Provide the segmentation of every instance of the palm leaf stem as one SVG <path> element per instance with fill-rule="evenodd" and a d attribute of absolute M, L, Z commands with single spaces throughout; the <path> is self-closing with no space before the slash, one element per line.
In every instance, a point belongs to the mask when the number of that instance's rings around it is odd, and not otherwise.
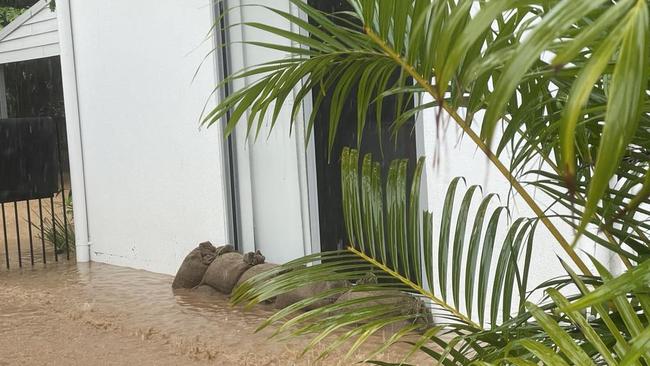
<path fill-rule="evenodd" d="M 445 110 L 486 156 L 509 182 L 527 204 L 555 238 L 563 249 L 585 275 L 593 275 L 581 258 L 578 256 L 573 247 L 564 237 L 557 228 L 546 216 L 544 212 L 530 195 L 486 144 L 471 128 L 462 117 L 443 100 L 433 86 L 425 79 L 408 63 L 403 58 L 368 27 L 365 27 L 365 31 L 369 38 L 374 42 L 392 59 L 398 64 L 428 93 L 436 100 L 441 101 L 441 108 Z"/>
<path fill-rule="evenodd" d="M 614 237 L 609 230 L 604 218 L 597 212 L 593 215 L 600 224 L 599 227 L 605 235 L 607 240 L 614 246 L 621 246 L 620 243 L 617 243 Z M 533 148 L 541 157 L 544 162 L 556 172 L 560 177 L 563 173 L 559 168 L 547 155 L 542 152 L 536 144 L 533 144 Z M 633 266 L 629 259 L 620 253 L 617 254 L 627 269 L 631 269 Z M 584 201 L 587 199 L 579 191 L 575 190 L 574 194 L 580 199 Z M 519 128 L 520 135 L 525 139 L 527 139 L 526 134 Z M 648 183 L 648 191 L 650 196 L 650 183 Z M 637 208 L 631 204 L 627 206 L 629 207 Z M 509 119 L 504 117 L 504 119 L 509 123 Z M 641 194 L 638 194 L 636 198 L 641 199 L 637 197 Z"/>
<path fill-rule="evenodd" d="M 473 321 L 467 316 L 463 314 L 448 304 L 443 300 L 438 298 L 431 292 L 427 290 L 380 262 L 351 246 L 348 249 L 348 250 L 368 262 L 405 284 L 443 308 L 453 314 L 460 319 L 464 321 L 469 325 L 478 329 L 483 329 L 479 324 Z"/>

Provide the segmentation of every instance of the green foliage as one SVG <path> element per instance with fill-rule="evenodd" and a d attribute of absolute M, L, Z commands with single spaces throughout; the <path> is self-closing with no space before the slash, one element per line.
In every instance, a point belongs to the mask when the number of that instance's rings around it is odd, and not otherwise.
<path fill-rule="evenodd" d="M 43 228 L 43 232 L 41 237 L 41 228 L 40 223 L 32 223 L 34 229 L 37 234 L 38 239 L 43 239 L 48 243 L 52 245 L 57 254 L 65 253 L 68 251 L 75 252 L 75 239 L 73 215 L 72 197 L 69 194 L 62 209 L 66 211 L 66 218 L 65 220 L 59 212 L 53 212 L 49 207 L 44 207 Z"/>
<path fill-rule="evenodd" d="M 291 55 L 236 72 L 216 87 L 222 88 L 243 77 L 252 81 L 205 115 L 204 124 L 211 125 L 230 112 L 227 133 L 242 119 L 246 120 L 249 133 L 258 134 L 266 116 L 274 126 L 287 98 L 293 96 L 292 117 L 297 115 L 305 98 L 316 94 L 306 132 L 308 137 L 313 127 L 314 117 L 321 108 L 330 108 L 329 141 L 331 147 L 338 131 L 343 102 L 355 89 L 359 102 L 357 127 L 365 129 L 365 118 L 371 109 L 380 115 L 387 96 L 396 96 L 398 114 L 391 128 L 398 135 L 409 117 L 429 108 L 445 111 L 509 181 L 583 273 L 589 272 L 584 262 L 522 185 L 530 167 L 543 161 L 557 178 L 548 192 L 561 205 L 581 204 L 575 213 L 582 220 L 581 229 L 590 223 L 606 231 L 611 245 L 625 248 L 629 237 L 647 247 L 649 240 L 642 240 L 633 232 L 618 232 L 617 226 L 642 221 L 632 215 L 625 215 L 640 201 L 647 204 L 649 189 L 631 194 L 647 174 L 650 122 L 646 71 L 648 32 L 643 22 L 647 9 L 647 0 L 613 2 L 607 1 L 440 1 L 422 0 L 410 2 L 351 0 L 355 12 L 330 16 L 319 12 L 299 0 L 292 3 L 312 19 L 311 23 L 279 10 L 262 7 L 294 24 L 304 33 L 293 33 L 265 24 L 250 22 L 245 25 L 291 41 L 290 46 L 266 42 L 244 41 L 252 46 L 284 51 Z M 628 89 L 620 89 L 626 98 L 610 98 L 612 88 L 624 76 L 636 82 Z M 612 177 L 629 179 L 625 191 L 605 187 Z M 429 94 L 435 102 L 414 106 L 405 102 L 423 93 Z M 604 202 L 617 195 L 618 215 Z M 512 155 L 507 168 L 498 157 L 507 152 Z M 322 95 L 333 89 L 330 105 L 324 105 Z M 498 123 L 504 131 L 492 150 Z M 610 122 L 605 112 L 616 110 L 617 122 Z M 637 45 L 636 51 L 623 47 L 623 40 Z M 626 48 L 637 57 L 618 57 Z M 614 78 L 615 70 L 631 70 Z M 572 120 L 578 117 L 575 129 L 570 128 Z M 602 159 L 596 159 L 599 150 L 604 151 Z M 576 147 L 574 157 L 570 146 Z"/>
<path fill-rule="evenodd" d="M 24 12 L 25 9 L 17 8 L 12 7 L 0 6 L 0 29 L 3 28 L 10 23 L 17 17 Z"/>
<path fill-rule="evenodd" d="M 351 288 L 337 288 L 297 303 L 278 312 L 262 324 L 259 329 L 276 325 L 275 337 L 305 335 L 314 337 L 305 352 L 324 339 L 332 343 L 320 356 L 324 357 L 334 349 L 352 343 L 348 355 L 352 354 L 372 336 L 389 326 L 393 335 L 387 342 L 366 356 L 370 359 L 397 342 L 406 342 L 445 365 L 489 364 L 494 365 L 532 365 L 540 362 L 551 365 L 641 364 L 650 360 L 648 322 L 645 313 L 649 306 L 650 261 L 646 261 L 615 279 L 601 264 L 592 259 L 601 277 L 581 277 L 565 265 L 569 277 L 540 285 L 552 301 L 538 306 L 528 301 L 528 278 L 537 220 L 514 219 L 500 244 L 496 241 L 499 219 L 507 211 L 506 207 L 489 208 L 495 196 L 490 194 L 481 199 L 474 212 L 469 205 L 479 187 L 471 186 L 463 193 L 458 210 L 453 208 L 461 177 L 452 180 L 442 207 L 438 241 L 434 245 L 432 213 L 418 212 L 419 190 L 423 160 L 419 161 L 412 178 L 412 187 L 406 187 L 406 161 L 396 160 L 391 165 L 384 181 L 378 164 L 367 154 L 360 164 L 357 150 L 345 149 L 341 160 L 344 216 L 350 247 L 342 251 L 320 253 L 298 259 L 255 277 L 235 289 L 232 300 L 236 304 L 254 305 L 308 284 L 328 280 L 343 280 L 353 284 Z M 304 312 L 303 308 L 326 297 L 339 296 L 348 291 L 357 292 L 364 295 Z M 572 284 L 581 292 L 568 298 L 558 290 Z M 460 301 L 461 273 L 465 276 L 464 301 Z M 408 307 L 405 294 L 416 300 Z M 439 273 L 434 273 L 432 264 L 437 262 Z M 376 283 L 366 282 L 369 272 Z M 590 309 L 591 316 L 585 316 L 584 309 Z M 435 315 L 435 324 L 429 317 L 429 313 Z M 389 365 L 376 360 L 377 365 Z"/>
<path fill-rule="evenodd" d="M 469 206 L 480 187 L 472 186 L 465 191 L 460 209 L 454 211 L 452 205 L 462 178 L 456 178 L 450 185 L 441 215 L 441 241 L 433 243 L 433 214 L 419 211 L 419 188 L 424 160 L 420 159 L 413 175 L 411 187 L 407 187 L 407 160 L 396 160 L 390 165 L 384 186 L 379 163 L 366 154 L 361 165 L 357 150 L 344 149 L 341 162 L 344 216 L 350 247 L 342 251 L 317 254 L 288 263 L 271 272 L 259 276 L 235 290 L 233 298 L 234 303 L 253 304 L 267 300 L 306 284 L 327 280 L 344 280 L 356 284 L 351 291 L 365 293 L 367 297 L 333 304 L 303 313 L 299 310 L 323 297 L 348 292 L 347 288 L 336 289 L 280 311 L 265 323 L 262 328 L 292 316 L 297 316 L 278 328 L 278 333 L 301 334 L 315 334 L 315 341 L 336 334 L 338 345 L 351 338 L 358 348 L 371 335 L 390 325 L 399 327 L 391 343 L 416 334 L 438 338 L 458 332 L 486 333 L 514 320 L 510 310 L 515 309 L 517 316 L 524 310 L 528 273 L 536 220 L 515 219 L 501 243 L 497 242 L 498 222 L 507 211 L 505 207 L 490 208 L 494 195 L 483 197 L 475 213 Z M 405 314 L 403 301 L 389 301 L 406 293 L 428 305 Z M 465 353 L 481 345 L 474 339 L 460 338 L 455 342 L 464 343 Z M 334 332 L 347 324 L 365 325 L 339 334 Z M 436 326 L 419 321 L 427 318 L 430 312 L 437 316 Z M 367 285 L 363 280 L 370 272 L 379 283 Z M 460 301 L 461 282 L 464 284 L 464 301 Z M 432 264 L 437 261 L 440 272 L 435 274 Z M 469 253 L 466 259 L 461 254 L 465 246 Z M 341 312 L 346 316 L 345 324 L 341 323 Z M 467 226 L 472 227 L 470 235 L 466 235 Z M 490 267 L 495 258 L 497 267 Z M 383 306 L 376 306 L 381 299 Z M 465 276 L 461 279 L 461 267 Z M 460 351 L 459 356 L 468 357 Z"/>
<path fill-rule="evenodd" d="M 273 279 L 263 275 L 238 288 L 234 301 L 252 304 L 314 280 L 345 279 L 354 282 L 372 272 L 380 279 L 372 292 L 385 287 L 423 299 L 438 317 L 434 327 L 417 322 L 423 315 L 404 314 L 388 305 L 379 306 L 359 300 L 368 307 L 365 312 L 347 305 L 302 313 L 279 327 L 280 333 L 320 335 L 343 331 L 342 340 L 358 336 L 358 345 L 379 328 L 408 319 L 410 326 L 402 326 L 388 344 L 414 332 L 421 338 L 411 344 L 446 365 L 491 364 L 568 364 L 650 365 L 648 354 L 648 259 L 650 255 L 650 106 L 649 73 L 650 28 L 648 0 L 489 0 L 350 0 L 353 11 L 332 15 L 324 14 L 297 0 L 290 2 L 310 18 L 310 22 L 280 10 L 259 6 L 291 23 L 300 31 L 291 32 L 266 24 L 247 22 L 242 25 L 266 32 L 283 42 L 272 43 L 243 40 L 250 45 L 284 52 L 289 55 L 235 72 L 216 87 L 222 89 L 243 78 L 248 83 L 206 114 L 203 123 L 208 126 L 228 115 L 227 134 L 245 119 L 249 135 L 256 136 L 265 122 L 275 125 L 286 102 L 291 99 L 292 124 L 305 99 L 315 95 L 305 138 L 310 135 L 317 112 L 323 108 L 329 109 L 329 145 L 333 146 L 341 123 L 355 123 L 340 120 L 344 101 L 354 92 L 358 101 L 356 126 L 361 137 L 368 113 L 382 114 L 383 103 L 394 102 L 398 112 L 390 129 L 396 136 L 409 119 L 427 109 L 435 109 L 439 118 L 424 123 L 439 123 L 446 114 L 482 152 L 535 214 L 534 219 L 513 219 L 500 247 L 489 232 L 505 224 L 497 220 L 507 209 L 491 209 L 488 194 L 473 212 L 471 202 L 481 189 L 471 186 L 455 201 L 461 178 L 452 182 L 441 211 L 437 239 L 433 235 L 432 214 L 419 212 L 416 185 L 406 187 L 406 162 L 394 162 L 385 178 L 368 156 L 359 167 L 356 152 L 349 151 L 342 161 L 344 212 L 350 247 L 340 252 L 312 255 L 281 267 Z M 533 234 L 539 222 L 571 260 L 564 264 L 568 276 L 538 285 L 549 296 L 540 304 L 525 303 L 531 248 L 538 245 Z M 615 279 L 594 259 L 588 267 L 586 257 L 572 246 L 581 234 L 619 258 L 628 271 Z M 269 326 L 296 312 L 312 299 L 280 312 L 264 325 Z M 526 191 L 528 185 L 550 197 L 553 203 L 547 207 Z M 579 234 L 567 239 L 557 228 L 558 221 L 570 225 Z M 424 104 L 408 103 L 427 93 L 434 102 Z M 495 269 L 491 265 L 492 254 L 498 253 Z M 366 325 L 349 330 L 346 326 L 359 323 Z M 419 183 L 419 167 L 412 182 Z M 324 94 L 331 93 L 331 102 L 325 102 Z"/>
<path fill-rule="evenodd" d="M 0 30 L 6 26 L 37 2 L 37 0 L 5 0 L 0 2 Z M 48 5 L 51 11 L 55 11 L 56 8 L 56 4 L 55 0 L 49 0 Z"/>

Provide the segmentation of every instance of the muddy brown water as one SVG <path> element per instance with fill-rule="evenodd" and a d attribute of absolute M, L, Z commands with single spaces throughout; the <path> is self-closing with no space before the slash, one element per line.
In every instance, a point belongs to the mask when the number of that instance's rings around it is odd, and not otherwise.
<path fill-rule="evenodd" d="M 208 365 L 355 365 L 369 349 L 362 349 L 360 353 L 348 359 L 343 359 L 343 353 L 333 353 L 323 361 L 316 361 L 317 357 L 328 344 L 321 344 L 313 351 L 301 357 L 300 352 L 310 339 L 294 339 L 285 342 L 269 339 L 270 329 L 255 334 L 255 328 L 273 312 L 271 308 L 259 306 L 249 310 L 231 306 L 226 296 L 209 296 L 186 291 L 171 292 L 172 277 L 138 270 L 96 263 L 82 264 L 53 263 L 22 269 L 0 270 L 0 365 Z M 381 360 L 392 361 L 401 360 L 406 348 L 394 348 L 378 356 Z M 410 359 L 410 364 L 421 365 L 427 364 L 427 359 Z M 381 343 L 383 337 L 376 337 L 370 344 L 375 346 Z"/>

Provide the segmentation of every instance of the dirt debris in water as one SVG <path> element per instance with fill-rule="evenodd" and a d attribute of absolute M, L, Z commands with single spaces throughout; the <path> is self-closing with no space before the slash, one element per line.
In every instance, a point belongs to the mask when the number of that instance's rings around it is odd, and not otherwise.
<path fill-rule="evenodd" d="M 248 311 L 232 307 L 225 296 L 207 296 L 186 291 L 171 292 L 172 277 L 125 268 L 95 263 L 80 265 L 60 263 L 20 270 L 0 271 L 0 366 L 13 365 L 249 365 L 287 366 L 294 365 L 350 365 L 358 362 L 360 358 L 339 361 L 341 354 L 333 354 L 323 361 L 315 362 L 321 348 L 300 358 L 300 352 L 308 340 L 300 339 L 284 342 L 268 340 L 269 332 L 254 333 L 256 326 L 272 313 L 270 309 L 261 307 Z M 378 357 L 383 360 L 397 361 L 404 350 L 397 349 Z M 424 360 L 414 359 L 411 364 L 425 364 Z"/>

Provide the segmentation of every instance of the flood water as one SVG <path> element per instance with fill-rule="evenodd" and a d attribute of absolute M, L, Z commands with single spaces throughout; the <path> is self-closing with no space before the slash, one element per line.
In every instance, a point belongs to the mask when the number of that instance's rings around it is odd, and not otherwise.
<path fill-rule="evenodd" d="M 226 296 L 200 294 L 185 290 L 174 293 L 171 289 L 172 276 L 96 263 L 83 264 L 53 263 L 24 269 L 0 270 L 0 365 L 29 364 L 131 364 L 172 365 L 176 364 L 253 365 L 350 365 L 361 359 L 361 355 L 344 361 L 340 354 L 334 354 L 321 362 L 314 361 L 326 344 L 300 358 L 299 353 L 309 339 L 295 339 L 283 342 L 268 339 L 270 330 L 255 333 L 256 326 L 273 312 L 271 308 L 261 306 L 248 310 L 231 306 Z M 381 360 L 398 360 L 405 349 L 397 349 L 381 355 Z M 417 361 L 410 360 L 412 364 L 424 364 Z"/>

